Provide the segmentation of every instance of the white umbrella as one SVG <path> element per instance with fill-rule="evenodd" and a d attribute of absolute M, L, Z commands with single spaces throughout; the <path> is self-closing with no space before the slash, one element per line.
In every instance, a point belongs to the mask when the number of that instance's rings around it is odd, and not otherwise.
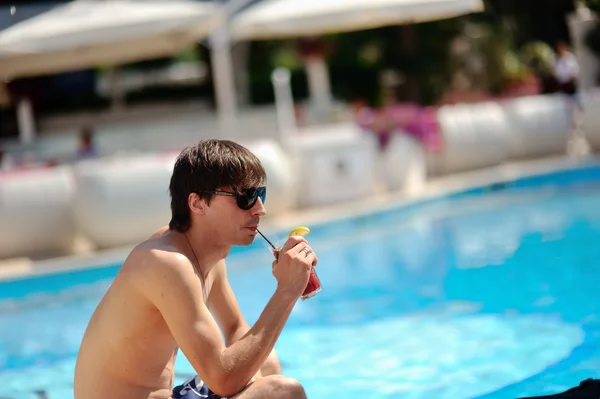
<path fill-rule="evenodd" d="M 129 62 L 174 54 L 206 37 L 214 28 L 223 22 L 224 14 L 217 4 L 185 0 L 155 1 L 111 0 L 101 1 L 77 0 L 20 23 L 0 32 L 0 77 L 5 79 L 55 73 L 102 65 L 111 66 Z"/>
<path fill-rule="evenodd" d="M 265 0 L 260 3 L 239 14 L 234 20 L 231 27 L 232 37 L 239 39 L 266 39 L 318 35 L 338 32 L 362 30 L 385 26 L 429 21 L 448 18 L 484 10 L 483 0 Z"/>

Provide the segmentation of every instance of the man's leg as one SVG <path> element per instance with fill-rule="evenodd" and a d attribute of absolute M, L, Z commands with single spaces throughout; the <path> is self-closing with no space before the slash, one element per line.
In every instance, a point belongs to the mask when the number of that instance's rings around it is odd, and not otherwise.
<path fill-rule="evenodd" d="M 307 397 L 303 387 L 298 381 L 292 378 L 279 375 L 270 375 L 270 376 L 259 378 L 246 387 L 242 392 L 229 399 L 306 399 Z"/>
<path fill-rule="evenodd" d="M 264 362 L 262 367 L 261 367 L 259 372 L 261 377 L 265 377 L 271 375 L 278 375 L 282 374 L 281 366 L 276 351 L 273 349 L 266 361 Z"/>

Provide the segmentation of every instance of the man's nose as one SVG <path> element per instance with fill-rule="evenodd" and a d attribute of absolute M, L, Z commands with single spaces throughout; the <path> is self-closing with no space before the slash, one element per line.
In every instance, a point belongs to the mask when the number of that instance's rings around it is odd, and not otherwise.
<path fill-rule="evenodd" d="M 267 212 L 263 202 L 261 198 L 258 198 L 256 203 L 255 204 L 251 209 L 251 211 L 252 215 L 259 216 L 263 216 L 267 214 Z"/>

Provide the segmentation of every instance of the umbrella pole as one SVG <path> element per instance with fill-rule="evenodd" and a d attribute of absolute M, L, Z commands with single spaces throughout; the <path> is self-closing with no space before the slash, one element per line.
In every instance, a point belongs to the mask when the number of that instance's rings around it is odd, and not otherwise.
<path fill-rule="evenodd" d="M 279 127 L 279 137 L 282 147 L 287 150 L 292 149 L 291 145 L 294 137 L 297 132 L 296 116 L 294 110 L 294 103 L 291 85 L 291 73 L 287 68 L 279 67 L 272 72 L 271 78 L 274 90 L 276 109 Z"/>
<path fill-rule="evenodd" d="M 27 98 L 23 98 L 18 101 L 17 108 L 17 118 L 19 133 L 19 139 L 22 144 L 27 144 L 32 143 L 35 139 L 36 131 L 33 111 L 30 100 Z"/>
<path fill-rule="evenodd" d="M 312 104 L 315 108 L 321 118 L 326 117 L 327 113 L 331 110 L 332 104 L 332 100 L 329 74 L 327 65 L 323 56 L 314 56 L 305 58 L 305 65 L 307 73 L 307 77 Z"/>
<path fill-rule="evenodd" d="M 210 38 L 210 45 L 213 80 L 215 88 L 215 93 L 217 106 L 217 110 L 222 137 L 231 137 L 235 132 L 237 125 L 237 106 L 232 64 L 230 40 L 225 26 L 221 26 L 214 31 Z"/>

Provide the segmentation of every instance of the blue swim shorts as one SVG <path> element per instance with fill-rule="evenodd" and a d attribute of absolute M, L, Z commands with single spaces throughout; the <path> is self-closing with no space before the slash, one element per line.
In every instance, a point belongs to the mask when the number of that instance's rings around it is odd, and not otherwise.
<path fill-rule="evenodd" d="M 196 376 L 191 378 L 182 384 L 174 388 L 173 387 L 172 399 L 198 399 L 200 398 L 205 399 L 228 399 L 218 395 L 213 392 L 205 385 L 203 381 L 199 376 Z"/>

